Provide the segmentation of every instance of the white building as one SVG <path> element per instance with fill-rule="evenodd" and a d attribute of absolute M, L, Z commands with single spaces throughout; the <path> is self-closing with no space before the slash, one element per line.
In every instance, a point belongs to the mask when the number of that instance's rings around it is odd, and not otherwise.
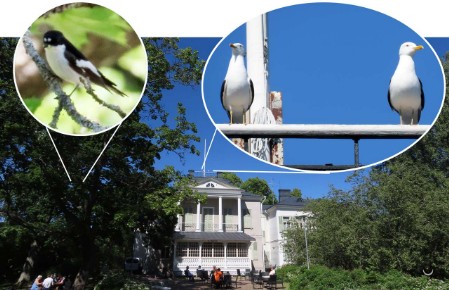
<path fill-rule="evenodd" d="M 263 255 L 263 239 L 261 225 L 262 215 L 261 196 L 247 193 L 240 189 L 231 185 L 227 180 L 215 177 L 196 178 L 198 185 L 193 188 L 208 197 L 204 204 L 187 202 L 183 203 L 184 215 L 179 215 L 174 235 L 173 268 L 174 272 L 184 270 L 187 265 L 194 270 L 199 266 L 209 271 L 214 265 L 224 270 L 234 274 L 239 268 L 243 273 L 245 269 L 260 269 L 264 266 Z"/>
<path fill-rule="evenodd" d="M 283 248 L 283 244 L 285 240 L 282 233 L 289 228 L 295 223 L 299 223 L 299 227 L 303 228 L 307 219 L 312 213 L 303 210 L 307 202 L 296 197 L 291 196 L 291 190 L 281 189 L 279 192 L 279 202 L 274 205 L 263 205 L 264 215 L 264 238 L 265 265 L 267 268 L 271 265 L 281 266 L 289 262 L 288 261 L 284 254 Z"/>
<path fill-rule="evenodd" d="M 282 248 L 282 233 L 294 219 L 301 223 L 309 214 L 301 210 L 305 203 L 290 195 L 290 190 L 279 190 L 279 203 L 275 205 L 262 206 L 263 197 L 247 192 L 230 184 L 227 180 L 217 177 L 195 177 L 197 184 L 193 187 L 198 193 L 206 195 L 208 199 L 203 203 L 195 203 L 188 201 L 183 203 L 184 215 L 178 215 L 178 221 L 173 235 L 172 258 L 171 266 L 174 273 L 181 274 L 188 265 L 192 271 L 199 266 L 206 270 L 211 270 L 214 265 L 234 275 L 239 268 L 243 274 L 246 269 L 257 270 L 264 270 L 271 265 L 279 266 L 286 263 Z M 141 237 L 137 236 L 134 251 L 135 256 L 147 260 L 152 251 L 142 247 Z M 167 266 L 167 261 L 154 263 L 159 270 Z M 167 255 L 159 255 L 164 258 Z"/>

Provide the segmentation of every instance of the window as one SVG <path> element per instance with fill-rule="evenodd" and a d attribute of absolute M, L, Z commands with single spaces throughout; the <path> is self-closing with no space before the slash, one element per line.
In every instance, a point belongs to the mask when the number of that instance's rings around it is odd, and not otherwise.
<path fill-rule="evenodd" d="M 237 253 L 238 257 L 248 257 L 248 245 L 243 243 L 240 243 L 236 245 L 238 246 L 237 249 Z M 257 248 L 256 249 L 257 251 Z"/>
<path fill-rule="evenodd" d="M 225 223 L 227 224 L 231 224 L 233 222 L 232 209 L 233 208 L 224 208 Z"/>
<path fill-rule="evenodd" d="M 189 257 L 199 257 L 199 244 L 195 242 L 196 243 L 193 242 L 189 243 Z"/>
<path fill-rule="evenodd" d="M 212 183 L 210 182 L 206 184 L 206 187 L 209 188 L 213 188 L 216 186 Z"/>
<path fill-rule="evenodd" d="M 203 243 L 202 248 L 202 253 L 201 251 L 202 257 L 224 257 L 224 247 L 222 243 Z"/>
<path fill-rule="evenodd" d="M 227 257 L 237 257 L 237 244 L 235 243 L 229 243 L 227 246 Z"/>
<path fill-rule="evenodd" d="M 237 231 L 237 225 L 234 218 L 232 208 L 224 208 L 224 224 L 225 222 L 224 229 L 226 231 Z"/>
<path fill-rule="evenodd" d="M 176 252 L 176 256 L 183 257 L 189 256 L 188 255 L 188 243 L 182 242 L 183 243 L 178 243 L 177 246 Z"/>
<path fill-rule="evenodd" d="M 243 224 L 244 228 L 252 228 L 252 221 L 251 214 L 251 210 L 247 209 L 243 209 L 243 213 L 242 211 L 243 217 Z"/>
<path fill-rule="evenodd" d="M 279 228 L 280 232 L 282 232 L 290 228 L 296 224 L 300 223 L 300 227 L 302 225 L 299 221 L 298 217 L 292 216 L 280 216 L 279 219 Z"/>
<path fill-rule="evenodd" d="M 193 223 L 193 208 L 191 207 L 186 207 L 184 210 L 184 217 L 185 223 L 189 224 Z"/>
<path fill-rule="evenodd" d="M 213 246 L 213 256 L 216 257 L 224 257 L 224 248 L 223 244 L 219 243 L 214 243 Z"/>
<path fill-rule="evenodd" d="M 227 246 L 227 257 L 248 257 L 248 244 L 240 243 L 229 243 Z"/>
<path fill-rule="evenodd" d="M 203 243 L 202 248 L 202 257 L 212 257 L 212 248 L 213 244 L 211 243 Z"/>
<path fill-rule="evenodd" d="M 185 257 L 198 257 L 199 255 L 199 244 L 196 242 L 181 242 L 177 244 L 176 255 L 176 256 Z"/>

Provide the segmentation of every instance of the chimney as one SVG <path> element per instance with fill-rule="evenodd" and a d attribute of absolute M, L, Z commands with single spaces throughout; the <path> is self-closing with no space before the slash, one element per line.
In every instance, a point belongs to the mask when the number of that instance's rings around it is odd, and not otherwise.
<path fill-rule="evenodd" d="M 283 203 L 284 201 L 285 200 L 289 198 L 290 196 L 291 198 L 291 190 L 289 189 L 279 189 L 279 203 Z"/>
<path fill-rule="evenodd" d="M 188 170 L 188 177 L 194 177 L 194 170 L 190 170 L 192 169 Z"/>

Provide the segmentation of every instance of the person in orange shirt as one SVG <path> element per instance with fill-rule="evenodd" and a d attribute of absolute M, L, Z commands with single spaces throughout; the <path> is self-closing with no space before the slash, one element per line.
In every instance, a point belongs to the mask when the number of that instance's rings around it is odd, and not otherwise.
<path fill-rule="evenodd" d="M 219 288 L 221 285 L 223 281 L 223 274 L 220 268 L 219 268 L 214 272 L 213 276 L 214 274 L 214 279 L 216 288 Z"/>

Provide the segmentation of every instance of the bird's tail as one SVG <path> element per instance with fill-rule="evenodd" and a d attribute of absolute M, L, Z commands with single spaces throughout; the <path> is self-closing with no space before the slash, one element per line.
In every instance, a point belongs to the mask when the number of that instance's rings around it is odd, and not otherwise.
<path fill-rule="evenodd" d="M 114 86 L 108 86 L 107 88 L 110 92 L 111 90 L 115 93 L 123 97 L 128 97 L 127 95 L 118 89 Z"/>

